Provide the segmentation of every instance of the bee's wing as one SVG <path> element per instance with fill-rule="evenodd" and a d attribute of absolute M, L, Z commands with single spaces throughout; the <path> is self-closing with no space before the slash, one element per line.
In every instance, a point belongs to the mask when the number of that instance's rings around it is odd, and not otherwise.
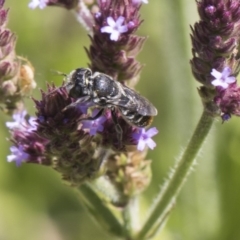
<path fill-rule="evenodd" d="M 157 114 L 157 110 L 149 100 L 142 96 L 132 89 L 129 88 L 123 85 L 122 87 L 123 91 L 122 96 L 116 101 L 118 102 L 113 103 L 114 105 L 125 108 L 131 111 L 136 112 L 144 116 L 156 116 Z"/>

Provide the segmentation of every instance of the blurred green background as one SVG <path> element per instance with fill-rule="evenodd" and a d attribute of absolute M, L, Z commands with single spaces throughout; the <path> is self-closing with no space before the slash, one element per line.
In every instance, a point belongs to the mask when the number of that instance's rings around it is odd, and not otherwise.
<path fill-rule="evenodd" d="M 191 75 L 189 61 L 191 57 L 190 32 L 189 24 L 193 25 L 198 19 L 194 0 L 171 0 L 159 1 L 149 0 L 149 4 L 143 6 L 141 13 L 144 21 L 138 33 L 149 37 L 138 59 L 145 64 L 137 89 L 157 106 L 159 113 L 153 124 L 160 132 L 155 139 L 158 145 L 153 151 L 149 151 L 148 158 L 152 159 L 153 179 L 151 186 L 144 193 L 142 199 L 143 210 L 150 205 L 178 155 L 182 151 L 193 131 L 201 114 L 202 108 L 196 89 L 198 85 Z M 0 240 L 91 240 L 96 239 L 100 240 L 113 239 L 104 233 L 82 207 L 78 200 L 77 192 L 62 183 L 59 176 L 52 170 L 42 166 L 27 164 L 17 168 L 14 163 L 10 164 L 6 162 L 10 144 L 6 139 L 9 135 L 4 122 L 11 119 L 1 114 L 0 132 L 2 137 L 0 141 L 1 148 L 0 175 Z M 240 214 L 240 130 L 239 125 L 240 119 L 234 118 L 230 122 L 223 124 L 219 120 L 215 125 L 207 139 L 198 157 L 198 163 L 179 196 L 174 210 L 164 229 L 155 239 L 172 240 L 240 240 L 240 230 L 239 226 Z M 17 54 L 28 58 L 35 67 L 38 87 L 46 90 L 46 82 L 53 81 L 60 86 L 62 78 L 53 74 L 50 70 L 58 70 L 66 73 L 80 66 L 86 67 L 88 62 L 83 46 L 89 47 L 89 40 L 85 31 L 77 22 L 72 13 L 63 9 L 51 7 L 41 10 L 30 10 L 27 6 L 29 0 L 6 0 L 5 6 L 10 7 L 8 27 L 18 35 Z M 30 113 L 34 113 L 33 103 L 29 100 L 25 100 Z M 34 97 L 39 98 L 39 89 L 33 92 Z"/>

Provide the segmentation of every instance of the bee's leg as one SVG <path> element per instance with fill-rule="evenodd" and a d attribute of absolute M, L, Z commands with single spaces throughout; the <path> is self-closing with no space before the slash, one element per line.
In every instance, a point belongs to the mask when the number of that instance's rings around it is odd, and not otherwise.
<path fill-rule="evenodd" d="M 115 127 L 117 134 L 120 146 L 121 148 L 122 144 L 122 129 L 118 122 L 118 118 L 117 117 L 115 108 L 112 108 L 111 111 L 112 118 L 115 125 Z"/>
<path fill-rule="evenodd" d="M 79 98 L 78 100 L 66 106 L 62 111 L 63 112 L 70 108 L 74 108 L 75 107 L 81 103 L 85 102 L 89 99 L 87 98 Z"/>
<path fill-rule="evenodd" d="M 83 120 L 96 120 L 97 119 L 103 114 L 104 108 L 100 109 L 100 111 L 93 117 L 89 117 L 81 119 L 80 118 L 81 122 Z"/>

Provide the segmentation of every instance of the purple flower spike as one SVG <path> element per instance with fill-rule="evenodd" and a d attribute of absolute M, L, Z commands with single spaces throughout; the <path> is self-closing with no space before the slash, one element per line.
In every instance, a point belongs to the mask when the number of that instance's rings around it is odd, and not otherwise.
<path fill-rule="evenodd" d="M 101 116 L 95 120 L 83 120 L 82 123 L 82 128 L 85 129 L 89 129 L 89 135 L 92 136 L 96 135 L 98 131 L 99 132 L 102 132 L 104 128 L 102 124 L 106 121 L 107 118 L 105 116 Z M 96 109 L 93 112 L 92 117 L 96 116 L 99 111 L 100 110 Z"/>
<path fill-rule="evenodd" d="M 29 8 L 34 9 L 38 7 L 41 9 L 43 9 L 47 6 L 48 0 L 32 0 L 28 5 Z"/>
<path fill-rule="evenodd" d="M 121 33 L 124 33 L 128 31 L 128 29 L 127 25 L 122 25 L 125 19 L 123 16 L 119 16 L 117 20 L 115 21 L 112 17 L 108 17 L 107 20 L 107 22 L 108 26 L 105 26 L 101 28 L 101 32 L 104 33 L 108 33 L 110 34 L 110 38 L 112 41 L 116 41 L 118 40 Z"/>
<path fill-rule="evenodd" d="M 140 129 L 139 132 L 133 134 L 133 138 L 138 141 L 137 148 L 139 151 L 143 151 L 146 145 L 151 149 L 155 148 L 156 144 L 151 138 L 158 133 L 158 130 L 154 127 L 147 130 L 147 131 L 143 128 Z"/>
<path fill-rule="evenodd" d="M 227 67 L 225 67 L 222 72 L 218 72 L 216 69 L 212 69 L 211 74 L 214 78 L 215 76 L 215 80 L 211 81 L 212 85 L 217 86 L 219 86 L 225 89 L 228 88 L 229 84 L 236 82 L 236 78 L 234 76 L 230 76 L 232 71 L 231 72 L 231 68 Z"/>
<path fill-rule="evenodd" d="M 12 154 L 8 156 L 7 155 L 7 160 L 8 162 L 12 162 L 14 161 L 16 162 L 16 166 L 20 166 L 22 162 L 27 160 L 29 156 L 29 154 L 25 153 L 23 149 L 23 146 L 19 146 L 18 149 L 16 146 L 12 146 L 11 145 L 10 150 Z"/>

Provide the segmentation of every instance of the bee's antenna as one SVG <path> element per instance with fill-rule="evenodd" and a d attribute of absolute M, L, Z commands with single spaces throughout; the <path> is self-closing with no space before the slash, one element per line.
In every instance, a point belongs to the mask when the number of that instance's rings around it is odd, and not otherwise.
<path fill-rule="evenodd" d="M 67 77 L 67 74 L 56 70 L 50 70 L 53 74 L 62 76 Z M 57 88 L 53 90 L 46 95 L 48 95 L 53 93 L 57 91 L 59 88 Z M 66 81 L 64 78 L 63 83 L 61 87 L 65 87 L 66 85 Z"/>
<path fill-rule="evenodd" d="M 55 70 L 49 70 L 56 75 L 58 75 L 66 77 L 67 75 L 68 74 Z"/>

